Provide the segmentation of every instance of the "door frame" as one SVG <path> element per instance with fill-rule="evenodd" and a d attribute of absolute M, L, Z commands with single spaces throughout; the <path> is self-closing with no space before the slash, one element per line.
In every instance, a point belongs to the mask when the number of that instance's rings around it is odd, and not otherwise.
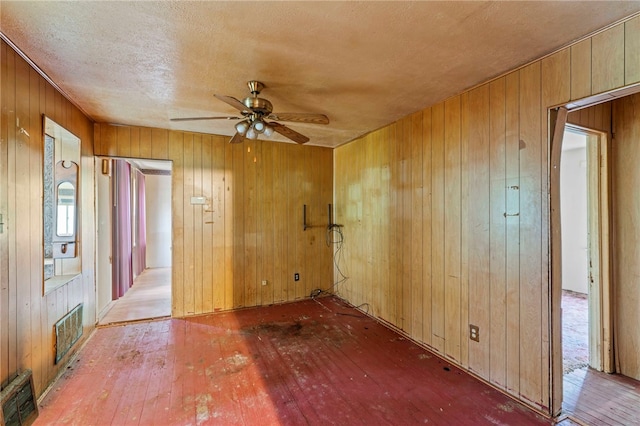
<path fill-rule="evenodd" d="M 610 246 L 611 241 L 610 206 L 610 183 L 609 166 L 610 138 L 609 133 L 567 122 L 564 129 L 586 135 L 587 179 L 587 200 L 588 266 L 589 288 L 588 292 L 589 320 L 589 366 L 594 369 L 609 373 L 614 372 L 612 336 L 611 283 Z"/>
<path fill-rule="evenodd" d="M 552 343 L 552 395 L 551 402 L 553 415 L 559 415 L 562 407 L 563 393 L 562 316 L 561 306 L 562 292 L 562 255 L 560 197 L 560 162 L 564 132 L 568 126 L 587 134 L 588 223 L 589 271 L 589 292 L 596 297 L 589 297 L 589 346 L 590 366 L 608 373 L 615 372 L 613 336 L 612 288 L 611 269 L 611 236 L 610 211 L 611 192 L 610 181 L 610 157 L 611 135 L 607 132 L 591 129 L 567 122 L 569 110 L 563 106 L 549 110 L 550 147 L 549 188 L 550 212 L 551 311 Z M 575 110 L 596 105 L 595 102 L 571 110 Z"/>

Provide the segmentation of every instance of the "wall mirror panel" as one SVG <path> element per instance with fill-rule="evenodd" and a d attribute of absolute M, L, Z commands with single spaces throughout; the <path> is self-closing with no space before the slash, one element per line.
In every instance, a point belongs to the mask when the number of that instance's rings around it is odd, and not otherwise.
<path fill-rule="evenodd" d="M 65 283 L 80 273 L 80 262 L 78 258 L 78 222 L 80 143 L 80 139 L 49 118 L 44 115 L 44 157 L 43 172 L 44 180 L 43 184 L 44 192 L 43 200 L 44 254 L 44 270 L 45 292 Z"/>

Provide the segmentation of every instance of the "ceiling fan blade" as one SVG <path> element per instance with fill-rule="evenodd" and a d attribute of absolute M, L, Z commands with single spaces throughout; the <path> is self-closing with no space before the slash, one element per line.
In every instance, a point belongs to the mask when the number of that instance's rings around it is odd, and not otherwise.
<path fill-rule="evenodd" d="M 237 132 L 236 132 L 229 142 L 233 144 L 240 143 L 241 143 L 245 140 L 244 136 Z"/>
<path fill-rule="evenodd" d="M 233 120 L 239 119 L 242 117 L 224 116 L 216 116 L 212 117 L 197 117 L 175 118 L 171 118 L 170 121 L 175 121 L 177 122 L 182 121 L 186 121 L 207 120 L 214 120 L 218 119 Z"/>
<path fill-rule="evenodd" d="M 226 103 L 244 113 L 252 113 L 251 109 L 249 108 L 236 98 L 230 96 L 214 94 L 215 97 L 220 100 Z"/>
<path fill-rule="evenodd" d="M 329 124 L 329 119 L 326 115 L 322 114 L 306 113 L 271 113 L 267 118 L 279 121 L 284 121 L 305 123 L 320 124 Z"/>
<path fill-rule="evenodd" d="M 309 141 L 309 138 L 285 126 L 275 122 L 267 123 L 271 125 L 275 131 L 288 138 L 300 144 L 303 144 Z"/>

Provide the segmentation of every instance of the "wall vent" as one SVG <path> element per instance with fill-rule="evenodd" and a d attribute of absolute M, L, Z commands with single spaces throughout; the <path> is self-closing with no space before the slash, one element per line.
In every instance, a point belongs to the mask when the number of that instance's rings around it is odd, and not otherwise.
<path fill-rule="evenodd" d="M 63 317 L 55 324 L 56 346 L 56 352 L 55 363 L 58 363 L 78 340 L 83 335 L 83 304 L 81 303 Z"/>
<path fill-rule="evenodd" d="M 5 426 L 14 426 L 31 425 L 38 416 L 38 407 L 35 395 L 31 370 L 27 369 L 19 375 L 0 391 L 0 401 L 2 405 L 2 416 L 0 416 L 0 425 Z"/>

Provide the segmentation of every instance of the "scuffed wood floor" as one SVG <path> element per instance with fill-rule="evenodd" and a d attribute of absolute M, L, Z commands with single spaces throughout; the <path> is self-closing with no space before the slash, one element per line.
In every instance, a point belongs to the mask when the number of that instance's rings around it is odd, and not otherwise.
<path fill-rule="evenodd" d="M 36 425 L 66 424 L 85 425 L 151 425 L 226 424 L 251 425 L 389 424 L 476 425 L 488 424 L 529 425 L 552 423 L 335 298 L 323 298 L 276 306 L 249 309 L 185 319 L 171 319 L 102 328 L 98 329 L 73 364 L 42 401 Z"/>

